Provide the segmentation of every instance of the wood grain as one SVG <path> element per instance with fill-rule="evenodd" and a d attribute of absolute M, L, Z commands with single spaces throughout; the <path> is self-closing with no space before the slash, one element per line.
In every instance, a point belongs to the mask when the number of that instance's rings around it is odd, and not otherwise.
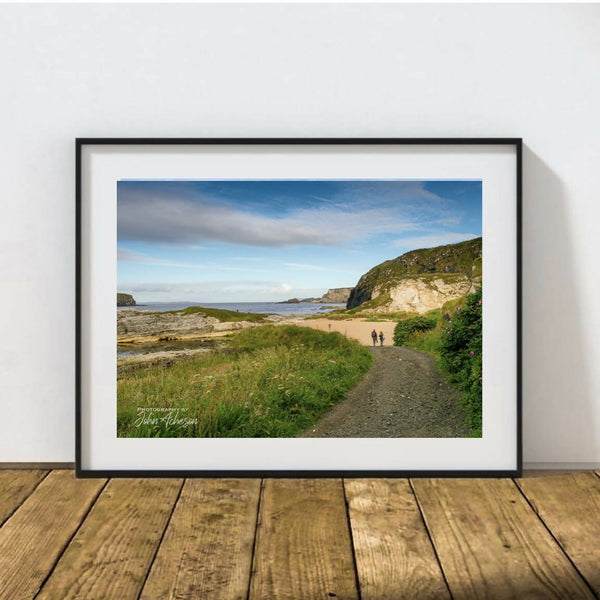
<path fill-rule="evenodd" d="M 192 479 L 186 481 L 172 518 L 141 595 L 142 600 L 196 598 L 246 600 L 249 584 L 260 487 L 260 479 L 233 480 L 229 479 Z"/>
<path fill-rule="evenodd" d="M 34 597 L 41 585 L 86 514 L 104 484 L 104 480 L 76 480 L 72 471 L 52 471 L 6 522 L 0 531 L 0 598 L 25 600 Z"/>
<path fill-rule="evenodd" d="M 182 480 L 162 479 L 114 479 L 109 482 L 58 563 L 55 569 L 38 596 L 40 600 L 71 599 L 75 598 L 88 600 L 113 599 L 126 600 L 138 597 L 182 485 Z"/>
<path fill-rule="evenodd" d="M 0 525 L 2 525 L 6 520 L 23 501 L 28 497 L 38 484 L 48 472 L 47 470 L 0 470 Z"/>
<path fill-rule="evenodd" d="M 592 473 L 579 473 L 554 477 L 527 479 L 518 479 L 517 483 L 536 511 L 580 572 L 600 598 L 600 479 Z"/>
<path fill-rule="evenodd" d="M 356 599 L 358 596 L 343 488 L 340 480 L 326 479 L 270 479 L 265 481 L 262 495 L 250 595 L 250 600 L 275 599 Z"/>
<path fill-rule="evenodd" d="M 450 598 L 442 573 L 424 524 L 414 495 L 406 479 L 381 479 L 373 480 L 359 479 L 345 481 L 358 575 L 362 600 L 394 600 L 398 599 L 433 600 Z"/>
<path fill-rule="evenodd" d="M 412 483 L 454 599 L 472 598 L 501 599 L 513 598 L 570 600 L 594 598 L 591 592 L 510 479 L 469 480 L 417 480 Z"/>

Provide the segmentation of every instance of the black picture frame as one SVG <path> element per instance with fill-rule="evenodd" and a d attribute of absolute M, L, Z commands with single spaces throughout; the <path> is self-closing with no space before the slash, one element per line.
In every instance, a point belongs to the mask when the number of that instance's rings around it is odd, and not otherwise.
<path fill-rule="evenodd" d="M 273 477 L 279 478 L 334 477 L 517 477 L 522 474 L 522 144 L 522 138 L 485 138 L 76 138 L 76 274 L 75 352 L 76 356 L 75 381 L 75 473 L 78 478 L 111 477 L 234 477 L 238 478 Z M 230 147 L 241 146 L 252 148 L 267 146 L 279 147 L 284 146 L 345 146 L 349 145 L 372 147 L 392 146 L 419 148 L 430 146 L 452 147 L 483 146 L 504 147 L 514 152 L 514 171 L 516 186 L 514 193 L 516 219 L 513 224 L 516 242 L 514 270 L 516 295 L 515 300 L 515 341 L 514 354 L 516 387 L 513 400 L 516 406 L 515 433 L 516 445 L 514 467 L 504 469 L 397 469 L 345 469 L 341 470 L 301 469 L 229 469 L 97 468 L 88 466 L 84 457 L 85 429 L 82 419 L 85 402 L 90 402 L 82 383 L 86 365 L 83 353 L 84 318 L 83 295 L 84 276 L 87 266 L 83 261 L 82 247 L 89 233 L 89 223 L 84 218 L 85 191 L 89 183 L 86 179 L 84 164 L 84 150 L 112 147 L 122 148 L 168 146 Z"/>

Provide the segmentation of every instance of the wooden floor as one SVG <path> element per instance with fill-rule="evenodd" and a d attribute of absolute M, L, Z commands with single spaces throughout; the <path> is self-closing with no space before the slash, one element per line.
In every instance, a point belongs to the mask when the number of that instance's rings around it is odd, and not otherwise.
<path fill-rule="evenodd" d="M 217 599 L 427 599 L 499 598 L 581 599 L 600 598 L 600 476 L 593 472 L 512 479 L 401 479 L 209 480 L 144 479 L 76 480 L 69 470 L 2 470 L 0 478 L 0 599 L 7 600 L 80 598 L 109 600 L 186 598 Z"/>

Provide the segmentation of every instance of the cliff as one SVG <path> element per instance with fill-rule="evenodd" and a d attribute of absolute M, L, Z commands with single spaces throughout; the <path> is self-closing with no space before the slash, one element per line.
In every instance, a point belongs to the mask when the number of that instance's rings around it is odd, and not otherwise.
<path fill-rule="evenodd" d="M 446 302 L 472 292 L 481 281 L 482 273 L 482 237 L 464 242 L 408 252 L 394 259 L 379 264 L 362 276 L 350 295 L 347 304 L 348 310 L 359 306 L 381 312 L 388 311 L 406 311 L 423 313 L 441 306 Z"/>
<path fill-rule="evenodd" d="M 117 293 L 117 306 L 136 306 L 136 302 L 132 295 L 124 293 Z"/>
<path fill-rule="evenodd" d="M 347 303 L 353 288 L 349 287 L 344 288 L 333 288 L 328 290 L 326 294 L 321 297 L 319 301 L 323 303 Z"/>

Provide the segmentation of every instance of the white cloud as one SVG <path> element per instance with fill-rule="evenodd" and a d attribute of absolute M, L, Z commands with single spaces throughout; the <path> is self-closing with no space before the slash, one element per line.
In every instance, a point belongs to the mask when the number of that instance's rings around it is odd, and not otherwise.
<path fill-rule="evenodd" d="M 294 286 L 288 283 L 283 283 L 275 288 L 273 289 L 276 291 L 286 292 L 291 292 L 294 288 Z"/>
<path fill-rule="evenodd" d="M 349 210 L 328 206 L 296 210 L 288 216 L 279 218 L 247 212 L 233 207 L 210 202 L 196 202 L 184 199 L 135 196 L 119 202 L 118 219 L 118 238 L 122 241 L 141 241 L 175 245 L 186 245 L 210 242 L 221 242 L 264 247 L 279 247 L 301 245 L 316 245 L 329 246 L 362 238 L 374 233 L 407 231 L 415 228 L 415 220 L 399 215 L 398 210 L 387 207 L 378 207 Z"/>

